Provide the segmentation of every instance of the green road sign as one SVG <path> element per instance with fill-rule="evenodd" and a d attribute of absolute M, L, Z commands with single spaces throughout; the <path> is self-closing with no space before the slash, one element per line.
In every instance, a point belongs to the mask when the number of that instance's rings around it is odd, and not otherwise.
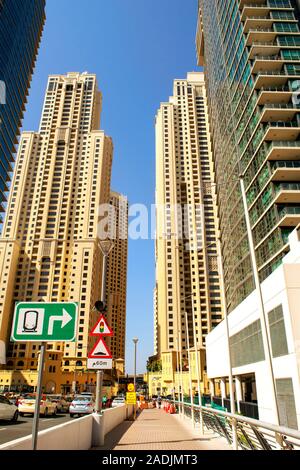
<path fill-rule="evenodd" d="M 76 303 L 47 303 L 41 302 L 33 303 L 21 302 L 16 304 L 11 337 L 11 341 L 28 341 L 32 342 L 61 341 L 75 341 L 78 307 Z"/>

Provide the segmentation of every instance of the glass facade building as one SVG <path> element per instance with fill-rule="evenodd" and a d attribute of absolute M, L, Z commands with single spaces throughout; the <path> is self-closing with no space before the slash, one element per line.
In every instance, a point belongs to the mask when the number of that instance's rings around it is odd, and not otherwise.
<path fill-rule="evenodd" d="M 0 209 L 2 213 L 9 174 L 12 170 L 13 157 L 25 106 L 27 95 L 45 19 L 45 0 L 0 0 L 0 82 L 1 86 L 0 107 Z"/>
<path fill-rule="evenodd" d="M 290 0 L 200 0 L 197 39 L 198 64 L 204 66 L 209 104 L 216 174 L 220 224 L 227 303 L 230 312 L 251 293 L 254 287 L 247 232 L 239 180 L 239 175 L 243 175 L 246 188 L 248 208 L 254 240 L 259 273 L 261 282 L 280 265 L 283 257 L 289 251 L 288 236 L 300 222 L 300 51 L 299 2 Z"/>

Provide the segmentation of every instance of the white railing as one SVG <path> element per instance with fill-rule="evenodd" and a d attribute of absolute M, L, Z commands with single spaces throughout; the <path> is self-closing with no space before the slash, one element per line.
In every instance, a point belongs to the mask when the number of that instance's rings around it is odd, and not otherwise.
<path fill-rule="evenodd" d="M 300 450 L 300 431 L 270 424 L 257 420 L 243 416 L 230 413 L 211 408 L 207 406 L 202 406 L 194 405 L 194 418 L 196 423 L 200 423 L 200 409 L 201 409 L 204 426 L 208 429 L 213 431 L 226 439 L 231 446 L 234 442 L 233 433 L 236 426 L 237 441 L 239 449 L 246 450 Z M 190 404 L 183 404 L 171 402 L 176 405 L 177 411 L 182 411 L 184 415 L 191 418 L 192 414 L 192 408 Z"/>

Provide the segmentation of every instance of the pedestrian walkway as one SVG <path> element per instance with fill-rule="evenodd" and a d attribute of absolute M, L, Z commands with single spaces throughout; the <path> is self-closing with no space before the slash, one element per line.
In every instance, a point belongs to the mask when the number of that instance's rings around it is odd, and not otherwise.
<path fill-rule="evenodd" d="M 180 418 L 178 415 L 171 415 L 160 409 L 145 409 L 141 413 L 135 421 L 125 421 L 106 436 L 104 446 L 93 449 L 96 450 L 113 450 L 117 451 L 138 450 L 168 450 L 173 451 L 184 450 L 231 450 L 226 440 L 216 435 L 209 431 L 206 431 L 205 435 L 201 437 L 199 429 L 194 430 L 189 419 Z"/>

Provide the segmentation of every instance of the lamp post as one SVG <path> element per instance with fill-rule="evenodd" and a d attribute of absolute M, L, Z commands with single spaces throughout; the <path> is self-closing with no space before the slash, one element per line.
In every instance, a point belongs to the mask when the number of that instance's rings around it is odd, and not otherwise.
<path fill-rule="evenodd" d="M 75 395 L 76 393 L 76 362 L 74 368 L 74 373 L 72 387 L 72 391 Z"/>
<path fill-rule="evenodd" d="M 136 366 L 137 348 L 138 338 L 134 337 L 136 338 L 133 338 L 134 348 L 134 389 L 136 393 Z M 136 419 L 136 404 L 134 407 L 134 419 Z"/>
<path fill-rule="evenodd" d="M 107 239 L 108 240 L 103 240 L 99 241 L 99 247 L 103 255 L 102 274 L 101 298 L 102 305 L 105 306 L 106 294 L 106 284 L 107 262 L 108 256 L 113 248 L 114 244 L 111 240 Z M 102 392 L 103 374 L 103 370 L 97 370 L 96 379 L 97 377 L 96 386 L 96 403 L 95 410 L 97 413 L 101 413 L 102 407 Z"/>
<path fill-rule="evenodd" d="M 236 413 L 235 400 L 233 379 L 232 366 L 231 354 L 230 347 L 230 337 L 228 317 L 227 306 L 226 301 L 224 279 L 224 275 L 222 258 L 220 238 L 218 238 L 217 245 L 218 260 L 219 264 L 220 283 L 225 322 L 226 332 L 227 354 L 228 354 L 229 378 L 230 397 L 231 409 L 231 413 L 234 414 Z M 237 427 L 236 419 L 232 419 L 232 435 L 233 439 L 232 446 L 234 450 L 238 450 Z"/>
<path fill-rule="evenodd" d="M 272 360 L 272 355 L 270 342 L 267 325 L 267 321 L 262 291 L 256 257 L 255 248 L 251 224 L 244 181 L 244 176 L 241 172 L 240 177 L 240 184 L 243 202 L 244 211 L 246 222 L 248 238 L 252 268 L 258 299 L 263 344 L 265 356 L 265 359 L 269 375 L 271 379 L 271 393 L 275 414 L 276 424 L 280 425 L 280 418 L 277 397 L 275 378 Z"/>
<path fill-rule="evenodd" d="M 201 405 L 202 407 L 202 401 L 201 386 L 200 379 L 201 373 L 198 354 L 198 345 L 196 331 L 195 315 L 194 308 L 194 294 L 192 294 L 185 297 L 184 299 L 185 301 L 188 297 L 192 299 L 192 313 L 193 333 L 194 345 L 197 376 L 197 382 L 198 394 L 199 406 L 200 424 L 200 428 L 201 434 L 205 434 L 204 433 L 203 415 Z M 186 315 L 186 328 L 188 331 L 188 325 L 187 312 Z M 191 369 L 190 358 L 190 350 L 189 353 L 189 369 Z M 192 417 L 194 413 L 194 407 L 192 403 Z M 188 350 L 189 348 L 189 336 L 188 338 Z M 191 398 L 192 400 L 192 396 L 191 394 Z"/>
<path fill-rule="evenodd" d="M 234 180 L 240 182 L 240 190 L 242 198 L 243 209 L 246 225 L 247 235 L 249 246 L 251 264 L 253 277 L 254 277 L 255 287 L 258 299 L 258 305 L 260 316 L 260 321 L 261 325 L 263 346 L 266 364 L 271 382 L 271 393 L 276 423 L 274 424 L 280 425 L 280 420 L 275 379 L 275 378 L 272 360 L 272 355 L 270 342 L 267 325 L 267 316 L 266 314 L 258 268 L 257 264 L 255 248 L 249 212 L 243 172 L 241 166 L 241 161 L 239 160 L 238 165 L 239 177 Z M 211 187 L 215 187 L 225 185 L 228 183 L 215 183 L 211 182 Z"/>
<path fill-rule="evenodd" d="M 193 396 L 192 379 L 191 360 L 190 352 L 189 333 L 188 322 L 188 318 L 187 311 L 185 311 L 186 332 L 186 338 L 188 354 L 189 374 L 190 397 L 191 403 L 191 414 L 193 425 L 194 427 L 195 425 L 194 412 L 194 400 Z"/>

